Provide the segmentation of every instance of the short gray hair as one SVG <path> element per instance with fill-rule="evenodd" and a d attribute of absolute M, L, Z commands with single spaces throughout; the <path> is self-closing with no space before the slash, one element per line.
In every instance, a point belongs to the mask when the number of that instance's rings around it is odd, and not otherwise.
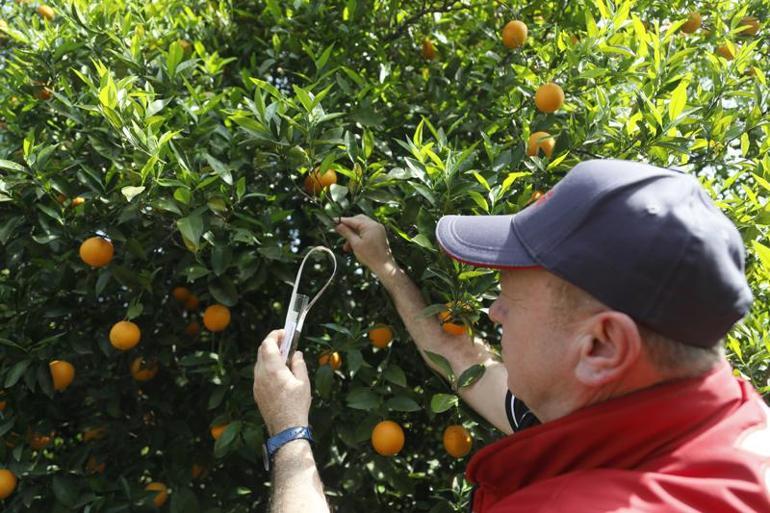
<path fill-rule="evenodd" d="M 715 367 L 724 356 L 724 348 L 721 342 L 712 347 L 706 348 L 688 345 L 665 336 L 635 321 L 642 343 L 643 348 L 649 360 L 666 379 L 678 379 L 697 376 Z M 611 309 L 580 288 L 548 272 L 552 279 L 549 285 L 554 300 L 555 322 L 561 325 L 577 319 L 577 313 L 588 310 L 598 311 Z"/>

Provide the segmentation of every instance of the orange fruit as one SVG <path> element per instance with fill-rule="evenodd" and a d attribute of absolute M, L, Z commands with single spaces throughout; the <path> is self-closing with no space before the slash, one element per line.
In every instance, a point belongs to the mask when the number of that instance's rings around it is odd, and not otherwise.
<path fill-rule="evenodd" d="M 503 45 L 507 48 L 514 49 L 523 46 L 527 38 L 528 32 L 527 25 L 520 21 L 515 20 L 513 21 L 509 21 L 504 27 L 502 31 L 502 39 Z"/>
<path fill-rule="evenodd" d="M 368 337 L 372 345 L 377 348 L 382 349 L 387 347 L 393 339 L 393 333 L 390 327 L 385 325 L 379 325 L 369 330 Z"/>
<path fill-rule="evenodd" d="M 378 423 L 373 429 L 371 437 L 371 442 L 374 449 L 378 454 L 385 456 L 392 456 L 396 454 L 403 448 L 405 440 L 404 431 L 398 423 L 390 420 L 386 420 Z"/>
<path fill-rule="evenodd" d="M 734 51 L 732 50 L 730 46 L 726 44 L 722 44 L 717 47 L 715 53 L 729 61 L 734 59 L 735 55 Z"/>
<path fill-rule="evenodd" d="M 441 322 L 442 328 L 445 333 L 455 336 L 457 336 L 465 334 L 467 330 L 464 324 L 453 322 L 453 316 L 450 311 L 447 310 L 439 313 L 439 318 Z"/>
<path fill-rule="evenodd" d="M 185 39 L 180 39 L 176 42 L 182 47 L 184 55 L 188 55 L 191 53 L 193 46 L 191 42 Z"/>
<path fill-rule="evenodd" d="M 421 53 L 423 58 L 427 60 L 433 60 L 436 55 L 436 50 L 434 45 L 430 39 L 425 38 L 422 43 Z"/>
<path fill-rule="evenodd" d="M 552 82 L 541 85 L 535 93 L 535 104 L 539 111 L 546 113 L 551 113 L 561 108 L 564 102 L 565 98 L 564 92 L 560 86 Z"/>
<path fill-rule="evenodd" d="M 320 355 L 318 359 L 319 366 L 330 365 L 333 370 L 336 370 L 340 368 L 342 363 L 341 355 L 337 352 L 326 351 Z"/>
<path fill-rule="evenodd" d="M 63 391 L 71 384 L 74 379 L 75 371 L 74 366 L 69 362 L 62 360 L 57 360 L 49 362 L 49 368 L 51 375 L 54 389 L 57 391 Z"/>
<path fill-rule="evenodd" d="M 36 450 L 40 450 L 42 449 L 51 443 L 52 439 L 51 435 L 45 435 L 37 433 L 30 432 L 28 434 L 28 443 L 32 449 Z"/>
<path fill-rule="evenodd" d="M 200 464 L 196 463 L 192 465 L 191 472 L 192 479 L 198 479 L 205 476 L 207 470 L 205 466 Z"/>
<path fill-rule="evenodd" d="M 157 362 L 153 360 L 148 361 L 141 357 L 136 357 L 130 365 L 130 371 L 132 376 L 136 381 L 145 382 L 153 379 L 159 370 L 159 366 Z"/>
<path fill-rule="evenodd" d="M 50 100 L 53 95 L 53 90 L 46 86 L 40 85 L 34 85 L 33 88 L 33 93 L 36 98 L 40 100 L 45 101 Z"/>
<path fill-rule="evenodd" d="M 92 455 L 88 458 L 85 469 L 90 474 L 98 473 L 103 474 L 105 470 L 106 466 L 105 462 L 98 463 L 96 458 Z"/>
<path fill-rule="evenodd" d="M 210 432 L 212 437 L 216 440 L 218 440 L 226 429 L 228 427 L 229 423 L 226 423 L 222 424 L 216 425 L 210 428 Z"/>
<path fill-rule="evenodd" d="M 55 12 L 50 6 L 46 5 L 39 5 L 37 8 L 37 13 L 48 21 L 52 21 L 55 17 Z"/>
<path fill-rule="evenodd" d="M 153 498 L 153 502 L 156 507 L 159 508 L 166 502 L 168 497 L 168 493 L 167 488 L 165 484 L 160 482 L 151 482 L 145 486 L 145 490 L 149 491 L 153 491 L 157 492 Z"/>
<path fill-rule="evenodd" d="M 84 241 L 81 245 L 79 251 L 80 256 L 83 262 L 93 267 L 102 267 L 110 263 L 114 254 L 114 249 L 111 242 L 101 237 L 95 236 Z"/>
<path fill-rule="evenodd" d="M 700 13 L 694 11 L 689 14 L 687 21 L 680 28 L 682 32 L 689 34 L 694 33 L 697 29 L 701 27 L 702 23 L 702 18 Z"/>
<path fill-rule="evenodd" d="M 86 428 L 83 432 L 83 441 L 87 442 L 95 440 L 101 440 L 106 436 L 107 432 L 107 426 L 99 426 L 97 427 L 90 427 Z"/>
<path fill-rule="evenodd" d="M 141 331 L 137 325 L 130 321 L 120 321 L 113 325 L 108 336 L 113 347 L 119 350 L 124 351 L 128 350 L 134 347 L 139 343 L 141 336 Z"/>
<path fill-rule="evenodd" d="M 81 205 L 85 203 L 86 200 L 82 197 L 78 196 L 79 197 L 76 197 L 72 200 L 71 205 L 72 207 L 76 207 Z"/>
<path fill-rule="evenodd" d="M 0 400 L 0 412 L 4 411 L 7 405 L 7 401 L 3 400 Z"/>
<path fill-rule="evenodd" d="M 173 289 L 172 292 L 173 297 L 179 302 L 182 303 L 186 302 L 191 296 L 191 291 L 185 287 L 178 286 Z"/>
<path fill-rule="evenodd" d="M 304 188 L 307 193 L 313 195 L 318 195 L 324 189 L 337 182 L 337 177 L 336 172 L 332 169 L 328 169 L 325 173 L 321 174 L 318 167 L 317 167 L 307 175 L 304 182 Z"/>
<path fill-rule="evenodd" d="M 200 324 L 196 320 L 190 321 L 184 330 L 185 334 L 193 338 L 198 336 L 200 332 Z"/>
<path fill-rule="evenodd" d="M 738 27 L 749 27 L 743 29 L 739 34 L 742 36 L 755 36 L 759 31 L 760 27 L 760 23 L 757 17 L 750 16 L 746 16 L 740 20 Z"/>
<path fill-rule="evenodd" d="M 7 469 L 0 469 L 0 501 L 8 497 L 12 494 L 16 487 L 17 483 L 17 479 L 14 473 Z"/>
<path fill-rule="evenodd" d="M 539 155 L 541 149 L 546 157 L 550 158 L 554 149 L 556 140 L 547 132 L 539 131 L 530 135 L 527 145 L 527 156 L 534 156 Z"/>
<path fill-rule="evenodd" d="M 472 444 L 472 438 L 468 431 L 461 425 L 450 425 L 445 430 L 443 436 L 443 445 L 448 454 L 455 458 L 462 458 L 470 452 Z"/>
<path fill-rule="evenodd" d="M 197 296 L 192 294 L 184 301 L 184 308 L 189 311 L 197 311 L 199 308 L 200 302 Z"/>
<path fill-rule="evenodd" d="M 216 304 L 208 307 L 204 312 L 203 319 L 204 326 L 210 331 L 215 332 L 223 331 L 230 323 L 231 319 L 230 309 L 223 305 Z"/>

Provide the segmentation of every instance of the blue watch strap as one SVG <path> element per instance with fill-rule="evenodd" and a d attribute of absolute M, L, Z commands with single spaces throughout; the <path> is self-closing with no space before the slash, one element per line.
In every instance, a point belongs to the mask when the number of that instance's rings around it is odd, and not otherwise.
<path fill-rule="evenodd" d="M 313 442 L 312 432 L 310 426 L 299 426 L 286 429 L 271 437 L 265 442 L 265 466 L 269 471 L 269 464 L 275 454 L 282 446 L 291 441 L 299 439 L 305 439 L 311 442 Z"/>

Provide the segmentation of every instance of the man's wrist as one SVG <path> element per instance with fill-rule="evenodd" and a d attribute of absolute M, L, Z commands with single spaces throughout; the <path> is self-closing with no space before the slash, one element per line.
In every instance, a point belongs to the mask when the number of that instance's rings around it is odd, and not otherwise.
<path fill-rule="evenodd" d="M 400 275 L 404 274 L 404 271 L 394 262 L 389 262 L 380 269 L 374 273 L 385 288 L 389 288 Z"/>

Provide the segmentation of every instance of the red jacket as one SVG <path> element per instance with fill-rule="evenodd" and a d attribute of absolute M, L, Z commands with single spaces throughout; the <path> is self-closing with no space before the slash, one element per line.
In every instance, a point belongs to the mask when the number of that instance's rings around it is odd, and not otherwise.
<path fill-rule="evenodd" d="M 687 512 L 742 513 L 755 512 L 770 513 L 770 410 L 749 384 L 733 376 L 726 362 L 704 376 L 662 384 L 577 411 L 565 417 L 516 433 L 482 449 L 472 458 L 467 469 L 467 479 L 477 485 L 472 504 L 474 513 L 554 512 L 565 513 Z"/>

